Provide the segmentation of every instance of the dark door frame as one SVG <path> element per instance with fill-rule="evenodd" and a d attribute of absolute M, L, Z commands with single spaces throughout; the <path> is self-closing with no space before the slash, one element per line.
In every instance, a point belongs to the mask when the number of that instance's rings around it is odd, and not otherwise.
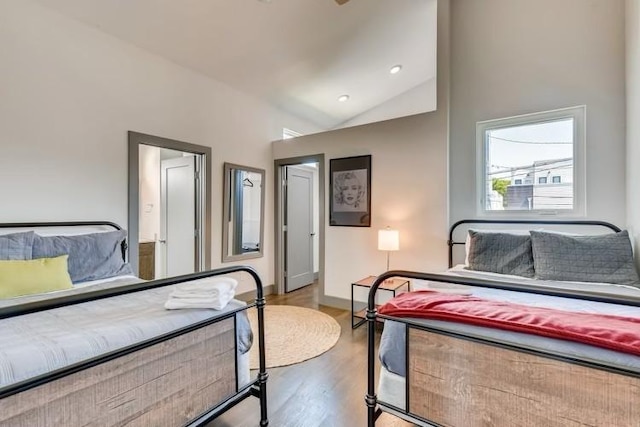
<path fill-rule="evenodd" d="M 197 198 L 196 212 L 205 212 L 200 220 L 201 228 L 196 235 L 197 242 L 199 266 L 196 270 L 207 270 L 211 268 L 211 177 L 212 163 L 211 148 L 171 139 L 129 131 L 128 136 L 128 239 L 129 243 L 128 260 L 136 275 L 138 274 L 139 246 L 139 145 L 146 145 L 169 149 L 201 155 L 204 159 L 203 169 L 198 176 L 204 176 L 204 185 L 200 185 L 199 194 Z M 204 204 L 204 209 L 199 203 Z"/>
<path fill-rule="evenodd" d="M 274 160 L 274 201 L 274 231 L 275 253 L 274 261 L 275 263 L 275 290 L 276 294 L 285 294 L 285 277 L 284 273 L 285 259 L 284 234 L 283 230 L 284 222 L 285 204 L 284 195 L 282 190 L 284 183 L 283 171 L 285 166 L 291 166 L 314 162 L 318 164 L 318 175 L 319 201 L 317 209 L 319 210 L 319 222 L 318 226 L 319 236 L 319 262 L 318 269 L 319 295 L 322 303 L 324 296 L 324 282 L 325 258 L 324 254 L 325 240 L 325 165 L 324 154 L 316 154 L 312 155 Z"/>

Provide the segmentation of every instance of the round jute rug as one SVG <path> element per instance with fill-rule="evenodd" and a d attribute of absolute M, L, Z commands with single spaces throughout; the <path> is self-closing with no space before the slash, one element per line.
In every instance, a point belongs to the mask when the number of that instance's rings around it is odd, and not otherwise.
<path fill-rule="evenodd" d="M 341 329 L 336 320 L 330 316 L 317 310 L 287 305 L 266 305 L 265 310 L 265 319 L 266 367 L 270 368 L 295 364 L 319 356 L 334 346 L 340 337 Z M 257 320 L 257 310 L 251 309 L 248 313 L 254 336 L 254 343 L 250 351 L 250 369 L 258 369 Z"/>

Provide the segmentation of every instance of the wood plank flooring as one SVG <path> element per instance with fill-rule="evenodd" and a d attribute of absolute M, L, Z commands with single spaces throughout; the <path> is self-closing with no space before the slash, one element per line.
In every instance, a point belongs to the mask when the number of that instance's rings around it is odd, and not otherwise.
<path fill-rule="evenodd" d="M 355 330 L 351 329 L 350 312 L 338 309 L 318 305 L 318 289 L 315 284 L 285 295 L 273 295 L 267 297 L 267 304 L 293 305 L 317 309 L 334 317 L 342 327 L 341 336 L 336 346 L 319 357 L 291 366 L 268 369 L 268 412 L 271 427 L 354 427 L 366 425 L 366 407 L 364 401 L 366 390 L 366 324 Z M 258 399 L 248 398 L 216 420 L 209 423 L 207 427 L 256 427 L 259 422 L 259 408 Z M 413 425 L 384 413 L 377 423 L 377 427 L 405 427 Z"/>

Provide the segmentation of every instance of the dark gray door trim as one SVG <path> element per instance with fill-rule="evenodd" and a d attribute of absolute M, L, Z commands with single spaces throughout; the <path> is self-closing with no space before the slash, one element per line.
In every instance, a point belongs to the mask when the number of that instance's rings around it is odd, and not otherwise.
<path fill-rule="evenodd" d="M 292 158 L 274 159 L 274 201 L 274 211 L 275 274 L 276 286 L 275 290 L 277 294 L 284 294 L 284 267 L 285 263 L 284 256 L 284 245 L 282 228 L 285 208 L 284 204 L 282 188 L 284 178 L 282 172 L 285 166 L 296 165 L 314 162 L 318 163 L 319 197 L 319 228 L 319 272 L 318 277 L 320 302 L 324 302 L 324 287 L 325 265 L 324 246 L 325 248 L 325 155 L 323 153 Z"/>
<path fill-rule="evenodd" d="M 139 214 L 139 145 L 146 145 L 203 155 L 204 161 L 204 171 L 200 171 L 200 176 L 204 176 L 205 181 L 204 190 L 199 192 L 199 198 L 204 204 L 204 217 L 199 222 L 203 228 L 199 234 L 204 240 L 203 251 L 200 255 L 205 270 L 211 269 L 211 263 L 211 179 L 212 161 L 211 148 L 171 139 L 129 131 L 128 136 L 128 218 L 129 262 L 135 273 L 138 274 Z M 202 211 L 197 205 L 197 211 Z"/>

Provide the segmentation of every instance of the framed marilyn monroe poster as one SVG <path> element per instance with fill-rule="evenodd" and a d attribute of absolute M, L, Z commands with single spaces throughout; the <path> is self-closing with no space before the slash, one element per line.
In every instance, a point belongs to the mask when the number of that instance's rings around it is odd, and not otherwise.
<path fill-rule="evenodd" d="M 345 226 L 370 227 L 371 217 L 371 155 L 334 159 L 330 159 L 330 212 L 329 216 L 331 226 Z"/>

